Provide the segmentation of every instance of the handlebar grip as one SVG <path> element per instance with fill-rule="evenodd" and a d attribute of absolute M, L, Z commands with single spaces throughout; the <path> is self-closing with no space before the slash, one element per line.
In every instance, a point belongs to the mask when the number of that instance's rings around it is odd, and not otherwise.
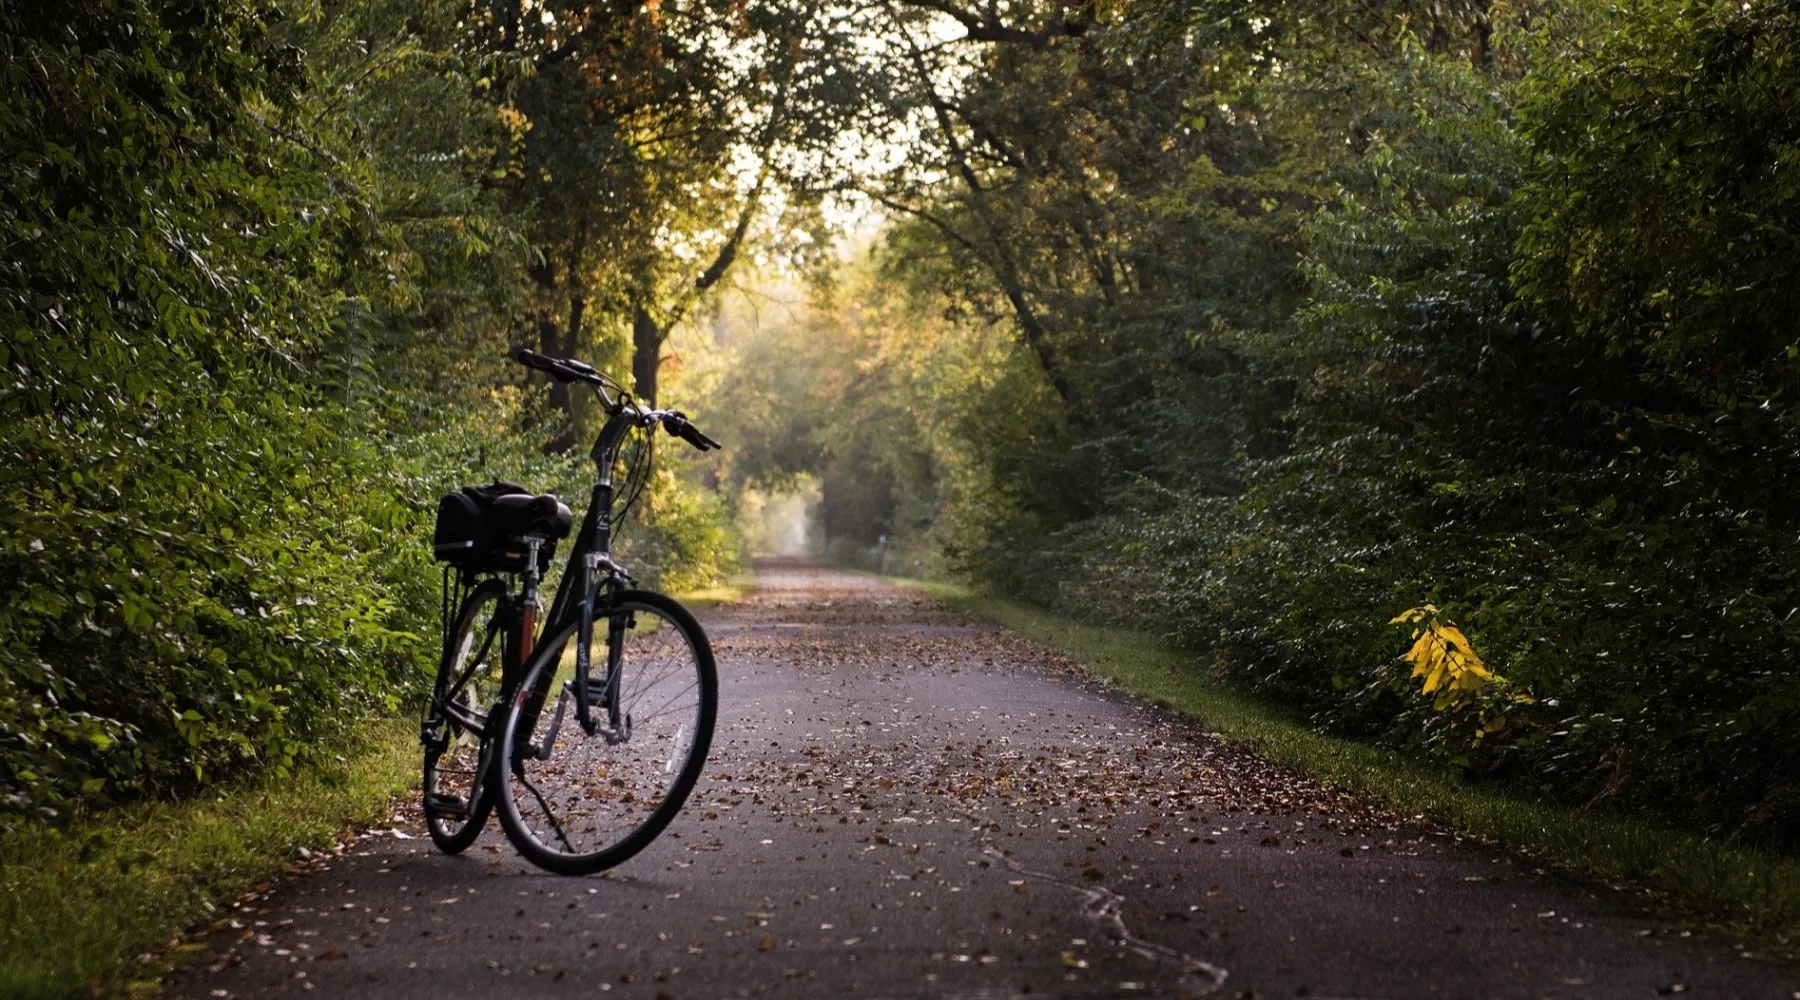
<path fill-rule="evenodd" d="M 527 349 L 521 349 L 513 356 L 517 362 L 528 367 L 545 372 L 554 376 L 563 375 L 557 362 L 549 357 Z"/>
<path fill-rule="evenodd" d="M 679 410 L 667 414 L 662 418 L 664 428 L 670 435 L 679 437 L 702 452 L 721 448 L 721 444 L 700 432 Z"/>

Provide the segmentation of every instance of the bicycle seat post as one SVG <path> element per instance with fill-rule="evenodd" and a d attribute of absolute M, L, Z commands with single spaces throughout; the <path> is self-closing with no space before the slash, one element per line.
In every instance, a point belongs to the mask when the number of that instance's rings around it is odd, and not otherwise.
<path fill-rule="evenodd" d="M 523 573 L 523 582 L 520 613 L 519 662 L 523 663 L 531 654 L 534 644 L 537 614 L 540 608 L 537 591 L 539 576 L 539 553 L 544 540 L 532 534 L 523 538 L 527 548 L 527 555 Z"/>
<path fill-rule="evenodd" d="M 527 556 L 523 571 L 524 579 L 524 588 L 528 598 L 535 601 L 536 587 L 539 576 L 539 553 L 543 540 L 537 536 L 529 535 L 524 537 L 527 548 Z"/>

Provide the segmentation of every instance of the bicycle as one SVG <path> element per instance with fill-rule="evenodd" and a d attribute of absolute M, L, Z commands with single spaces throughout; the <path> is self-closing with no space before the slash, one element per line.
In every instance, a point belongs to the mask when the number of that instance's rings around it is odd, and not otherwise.
<path fill-rule="evenodd" d="M 460 560 L 454 589 L 446 578 L 444 651 L 422 733 L 425 751 L 424 809 L 432 838 L 442 851 L 457 853 L 474 841 L 496 805 L 507 837 L 527 860 L 555 873 L 584 875 L 621 864 L 650 844 L 678 814 L 697 781 L 709 750 L 717 712 L 717 671 L 707 636 L 689 611 L 668 596 L 640 588 L 612 558 L 614 469 L 633 431 L 648 431 L 629 474 L 619 518 L 632 507 L 648 476 L 655 427 L 705 452 L 720 447 L 677 411 L 639 407 L 622 387 L 585 363 L 519 351 L 516 360 L 563 382 L 586 385 L 595 392 L 607 417 L 591 451 L 597 473 L 590 500 L 547 616 L 538 626 L 538 586 L 572 520 L 567 507 L 551 495 L 533 496 L 508 483 L 468 489 L 443 498 L 436 544 L 440 558 Z M 604 624 L 604 663 L 597 673 L 593 641 L 596 624 Z"/>

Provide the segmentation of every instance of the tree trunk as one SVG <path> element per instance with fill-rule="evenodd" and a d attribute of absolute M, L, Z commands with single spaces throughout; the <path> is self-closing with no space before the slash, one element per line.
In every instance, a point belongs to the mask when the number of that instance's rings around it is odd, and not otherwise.
<path fill-rule="evenodd" d="M 634 306 L 632 329 L 633 341 L 633 360 L 632 365 L 634 384 L 633 392 L 641 406 L 652 407 L 656 405 L 658 372 L 663 335 L 655 320 L 642 304 Z"/>
<path fill-rule="evenodd" d="M 547 356 L 556 357 L 562 355 L 558 326 L 551 311 L 547 308 L 539 311 L 537 322 L 540 342 L 539 351 Z M 549 397 L 552 407 L 567 415 L 571 410 L 570 396 L 568 386 L 553 379 L 549 379 Z"/>
<path fill-rule="evenodd" d="M 567 357 L 573 354 L 580 342 L 586 303 L 585 296 L 571 295 L 569 317 L 566 332 L 559 338 L 557 326 L 547 310 L 540 317 L 540 336 L 544 345 L 543 353 L 553 357 Z M 571 449 L 575 442 L 575 422 L 570 387 L 563 382 L 552 380 L 550 384 L 550 399 L 552 406 L 561 413 L 558 432 L 544 446 L 545 454 L 561 454 Z"/>
<path fill-rule="evenodd" d="M 558 356 L 570 357 L 578 350 L 584 321 L 586 301 L 584 295 L 571 295 L 570 308 L 570 317 L 565 339 Z"/>

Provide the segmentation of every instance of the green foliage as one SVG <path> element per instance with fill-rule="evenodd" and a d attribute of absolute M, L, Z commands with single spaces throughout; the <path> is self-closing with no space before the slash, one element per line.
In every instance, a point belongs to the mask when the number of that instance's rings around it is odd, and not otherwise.
<path fill-rule="evenodd" d="M 417 693 L 435 654 L 438 572 L 426 545 L 436 496 L 463 483 L 505 477 L 584 502 L 590 477 L 583 461 L 537 454 L 546 401 L 506 359 L 544 257 L 529 240 L 579 224 L 546 189 L 521 190 L 533 124 L 514 100 L 540 69 L 516 45 L 497 44 L 456 0 L 318 0 L 283 11 L 261 1 L 109 0 L 66 10 L 0 4 L 6 99 L 0 103 L 0 228 L 21 252 L 0 268 L 1 461 L 10 503 L 0 514 L 0 566 L 13 590 L 0 610 L 0 824 L 55 818 L 145 794 L 183 793 L 230 773 L 287 774 L 368 715 L 390 715 Z M 704 490 L 659 479 L 633 543 L 647 580 L 711 583 L 736 565 L 726 512 Z M 583 34 L 563 76 L 616 51 Z M 586 97 L 629 103 L 642 78 L 605 88 Z M 722 56 L 691 37 L 694 58 Z M 620 140 L 589 122 L 590 139 Z M 679 163 L 657 183 L 681 184 Z"/>
<path fill-rule="evenodd" d="M 632 573 L 645 585 L 676 593 L 698 591 L 721 585 L 738 569 L 742 545 L 725 510 L 725 501 L 718 492 L 686 480 L 668 468 L 656 471 L 629 523 L 621 528 L 620 554 Z M 668 462 L 667 456 L 659 456 L 659 462 Z"/>
<path fill-rule="evenodd" d="M 908 214 L 887 249 L 894 272 L 948 298 L 958 321 L 1006 321 L 1028 367 L 998 378 L 930 450 L 956 459 L 983 497 L 944 503 L 940 531 L 962 572 L 986 587 L 1079 614 L 1144 616 L 1186 643 L 1219 652 L 1227 675 L 1305 710 L 1317 724 L 1567 801 L 1659 811 L 1702 830 L 1790 846 L 1799 842 L 1800 676 L 1795 673 L 1796 538 L 1793 384 L 1800 357 L 1793 181 L 1796 22 L 1792 4 L 1572 6 L 1549 15 L 1487 6 L 1342 5 L 1311 1 L 1250 9 L 1228 4 L 1114 6 L 1066 34 L 1048 7 L 1011 10 L 1022 37 L 937 51 L 968 80 L 951 99 L 916 81 L 918 103 L 937 107 L 924 158 L 936 174 L 892 177 L 887 198 Z M 1391 618 L 1424 604 L 1441 608 L 1503 683 L 1449 701 L 1420 691 Z"/>
<path fill-rule="evenodd" d="M 946 305 L 939 296 L 914 297 L 865 257 L 847 265 L 787 314 L 764 322 L 734 301 L 722 319 L 721 379 L 706 401 L 705 419 L 726 428 L 725 493 L 740 500 L 748 490 L 782 493 L 804 485 L 817 489 L 815 549 L 832 560 L 873 570 L 879 551 L 887 568 L 915 573 L 942 571 L 945 551 L 986 542 L 954 532 L 984 522 L 962 510 L 990 503 L 995 493 L 989 458 L 1003 455 L 1035 432 L 1029 388 L 1037 385 L 1030 362 L 998 333 L 975 333 L 924 311 Z"/>
<path fill-rule="evenodd" d="M 15 501 L 0 512 L 0 560 L 13 590 L 0 610 L 0 818 L 53 817 L 150 793 L 180 792 L 235 772 L 287 773 L 369 714 L 390 714 L 415 691 L 434 652 L 437 571 L 426 553 L 433 499 L 467 472 L 453 463 L 463 451 L 515 452 L 525 447 L 512 428 L 522 396 L 499 367 L 523 248 L 478 180 L 512 135 L 460 52 L 457 4 L 366 3 L 284 19 L 270 6 L 120 0 L 63 11 L 9 4 L 0 9 L 7 66 L 0 120 L 0 230 L 33 252 L 13 255 L 0 273 L 4 484 Z"/>
<path fill-rule="evenodd" d="M 233 770 L 288 769 L 359 715 L 390 710 L 415 689 L 430 652 L 436 572 L 421 544 L 434 498 L 459 483 L 501 476 L 584 500 L 587 474 L 572 447 L 599 419 L 590 405 L 503 362 L 522 343 L 632 371 L 639 393 L 691 407 L 732 446 L 721 467 L 677 464 L 654 478 L 622 548 L 648 580 L 683 589 L 715 583 L 735 565 L 740 498 L 816 486 L 824 546 L 853 561 L 885 544 L 890 567 L 961 575 L 1074 613 L 1144 615 L 1184 642 L 1219 652 L 1226 674 L 1303 709 L 1319 724 L 1569 801 L 1657 809 L 1710 832 L 1800 844 L 1800 715 L 1796 393 L 1800 359 L 1795 161 L 1800 21 L 1791 2 L 1506 8 L 1476 2 L 1015 4 L 978 16 L 954 5 L 614 5 L 312 0 L 283 17 L 261 0 L 98 0 L 66 11 L 1 1 L 0 230 L 20 251 L 0 266 L 0 483 L 15 502 L 0 511 L 0 814 L 48 816 L 146 791 L 179 791 Z M 816 263 L 820 199 L 854 187 L 896 217 L 872 259 L 837 268 L 788 319 L 750 325 L 725 308 L 712 343 L 685 343 L 702 300 L 756 244 Z M 1422 630 L 1458 652 L 1414 661 L 1464 678 L 1454 698 L 1412 676 L 1394 616 L 1430 606 Z"/>
<path fill-rule="evenodd" d="M 1660 131 L 1683 122 L 1681 109 L 1664 105 L 1606 149 L 1585 126 L 1566 156 L 1543 138 L 1561 115 L 1616 121 L 1616 105 L 1587 103 L 1592 79 L 1620 80 L 1606 48 L 1531 80 L 1523 128 L 1510 126 L 1504 86 L 1475 76 L 1411 79 L 1401 103 L 1421 116 L 1367 152 L 1345 195 L 1309 227 L 1314 300 L 1297 319 L 1305 386 L 1290 414 L 1295 447 L 1276 461 L 1249 465 L 1251 485 L 1243 499 L 1173 531 L 1172 540 L 1204 536 L 1212 554 L 1168 570 L 1161 591 L 1181 635 L 1228 650 L 1234 674 L 1313 709 L 1324 722 L 1415 747 L 1454 765 L 1518 781 L 1574 802 L 1612 802 L 1667 813 L 1704 829 L 1793 844 L 1796 697 L 1793 636 L 1785 617 L 1793 604 L 1790 409 L 1759 391 L 1780 353 L 1756 338 L 1791 338 L 1765 317 L 1725 327 L 1695 298 L 1717 340 L 1666 366 L 1663 318 L 1627 320 L 1616 302 L 1585 318 L 1574 297 L 1552 297 L 1554 275 L 1579 274 L 1590 290 L 1618 286 L 1593 259 L 1562 271 L 1558 261 L 1613 242 L 1614 209 L 1593 207 L 1619 195 L 1628 178 L 1609 171 L 1632 151 L 1683 140 Z M 1426 600 L 1453 610 L 1490 663 L 1535 701 L 1497 704 L 1487 716 L 1440 712 L 1406 689 L 1389 658 L 1398 650 L 1381 617 Z M 1625 196 L 1665 223 L 1633 222 L 1638 237 L 1671 249 L 1674 261 L 1624 248 L 1620 266 L 1672 275 L 1687 266 L 1685 240 L 1704 240 L 1665 190 Z M 1717 99 L 1680 17 L 1663 28 L 1634 24 L 1631 45 L 1667 58 L 1685 101 L 1704 109 Z M 1709 262 L 1734 289 L 1751 282 L 1767 262 L 1715 248 Z M 1418 93 L 1465 97 L 1457 114 L 1423 105 Z M 1595 166 L 1578 188 L 1570 162 L 1591 154 Z M 1670 179 L 1669 166 L 1632 175 Z M 1524 279 L 1516 301 L 1507 274 Z M 1470 101 L 1487 89 L 1503 100 Z"/>
<path fill-rule="evenodd" d="M 1789 102 L 1800 89 L 1800 69 L 1790 52 L 1800 33 L 1800 11 L 1787 2 L 1730 6 L 1675 2 L 1631 5 L 1599 34 L 1584 57 L 1551 62 L 1535 76 L 1525 105 L 1525 133 L 1535 152 L 1533 177 L 1521 200 L 1527 223 L 1514 273 L 1523 296 L 1611 354 L 1631 357 L 1658 386 L 1719 414 L 1791 396 L 1800 367 L 1800 291 L 1793 280 L 1800 255 L 1795 239 L 1800 183 L 1792 177 L 1800 140 Z M 1729 431 L 1758 436 L 1779 435 L 1788 421 L 1778 409 L 1731 418 Z"/>
<path fill-rule="evenodd" d="M 374 488 L 380 456 L 346 434 L 353 412 L 320 406 L 303 373 L 329 323 L 335 248 L 358 237 L 364 207 L 330 198 L 325 163 L 278 135 L 294 116 L 301 68 L 263 26 L 272 13 L 251 3 L 165 8 L 120 1 L 64 13 L 4 11 L 7 73 L 0 230 L 32 246 L 0 272 L 7 385 L 0 441 L 5 473 L 4 571 L 12 590 L 0 616 L 0 790 L 9 812 L 53 808 L 75 793 L 96 801 L 130 788 L 184 785 L 249 762 L 282 771 L 347 719 L 387 704 L 420 639 L 391 586 L 412 560 L 391 541 L 407 537 L 415 515 L 389 491 Z"/>

